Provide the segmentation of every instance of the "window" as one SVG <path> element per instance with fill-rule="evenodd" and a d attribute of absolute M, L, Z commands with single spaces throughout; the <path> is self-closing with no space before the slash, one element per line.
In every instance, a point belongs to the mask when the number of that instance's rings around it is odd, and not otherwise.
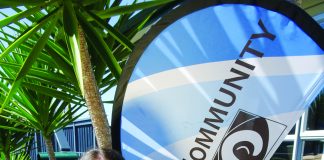
<path fill-rule="evenodd" d="M 313 102 L 311 107 L 308 111 L 307 122 L 306 130 L 324 130 L 324 99 L 323 101 L 324 96 L 320 96 L 316 98 L 315 102 Z"/>
<path fill-rule="evenodd" d="M 324 145 L 323 141 L 305 141 L 304 144 L 303 159 L 321 159 L 322 157 L 323 149 L 323 145 Z"/>
<path fill-rule="evenodd" d="M 292 159 L 293 147 L 293 141 L 284 141 L 277 150 L 271 159 L 272 160 L 288 160 Z"/>
<path fill-rule="evenodd" d="M 285 139 L 284 141 L 277 150 L 271 159 L 272 160 L 289 160 L 293 159 L 312 160 L 320 160 L 324 159 L 324 99 L 324 89 L 320 94 L 314 101 L 311 105 L 308 111 L 306 111 L 300 120 L 296 124 Z"/>

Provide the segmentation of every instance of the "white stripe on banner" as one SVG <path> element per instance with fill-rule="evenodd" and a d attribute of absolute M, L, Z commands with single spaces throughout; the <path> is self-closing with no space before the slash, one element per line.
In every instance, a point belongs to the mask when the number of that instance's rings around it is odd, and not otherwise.
<path fill-rule="evenodd" d="M 229 72 L 231 68 L 235 68 L 250 74 L 256 77 L 272 76 L 295 75 L 312 74 L 316 73 L 321 74 L 324 72 L 324 55 L 316 55 L 312 56 L 301 56 L 279 57 L 258 58 L 248 59 L 241 60 L 256 67 L 253 71 L 236 64 L 234 60 L 219 62 L 208 63 L 184 67 L 174 69 L 162 72 L 145 77 L 128 84 L 127 91 L 125 97 L 125 102 L 134 98 L 138 97 L 154 92 L 161 90 L 179 86 L 189 84 L 197 85 L 198 83 L 221 80 L 235 76 L 235 73 Z"/>
<path fill-rule="evenodd" d="M 176 160 L 178 159 L 171 153 L 162 146 L 139 128 L 134 124 L 128 120 L 128 119 L 123 116 L 122 117 L 122 123 L 123 125 L 121 126 L 124 130 L 132 135 L 136 138 L 150 147 L 156 151 L 157 151 L 162 155 L 171 159 Z M 124 143 L 123 147 L 127 147 L 122 149 L 124 149 L 135 155 L 136 155 L 136 152 L 126 145 Z"/>

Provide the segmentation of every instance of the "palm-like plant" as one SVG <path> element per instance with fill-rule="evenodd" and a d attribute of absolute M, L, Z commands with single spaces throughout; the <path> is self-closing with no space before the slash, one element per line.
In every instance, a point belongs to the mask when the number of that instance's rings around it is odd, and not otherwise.
<path fill-rule="evenodd" d="M 29 100 L 32 105 L 21 106 L 11 107 L 5 111 L 18 117 L 23 120 L 18 122 L 16 121 L 14 122 L 23 124 L 25 126 L 29 126 L 39 131 L 44 138 L 47 151 L 51 160 L 55 159 L 54 156 L 54 151 L 52 142 L 51 138 L 55 130 L 61 129 L 78 118 L 81 114 L 74 116 L 77 111 L 79 110 L 82 105 L 76 104 L 72 105 L 68 102 L 58 99 L 27 89 L 24 94 L 27 95 Z M 29 117 L 25 115 L 30 114 Z"/>
<path fill-rule="evenodd" d="M 0 122 L 2 126 L 0 128 L 0 150 L 1 156 L 0 154 L 1 159 L 10 160 L 10 154 L 14 152 L 18 153 L 26 152 L 30 151 L 29 144 L 30 144 L 33 137 L 31 133 L 32 131 L 29 127 L 19 124 L 12 122 L 6 118 L 0 117 Z"/>
<path fill-rule="evenodd" d="M 4 128 L 3 134 L 9 139 L 13 131 L 20 131 L 13 136 L 13 138 L 19 135 L 24 136 L 25 131 L 16 127 L 9 128 L 10 125 L 5 125 L 8 124 L 21 126 L 27 131 L 34 130 L 40 131 L 46 142 L 46 147 L 51 159 L 55 159 L 53 147 L 51 140 L 52 135 L 54 131 L 67 125 L 76 119 L 80 114 L 74 117 L 75 113 L 83 106 L 78 102 L 83 100 L 76 95 L 78 94 L 71 95 L 66 90 L 73 93 L 73 90 L 66 87 L 57 88 L 56 86 L 42 79 L 27 74 L 20 86 L 12 96 L 10 103 L 3 109 L 2 118 L 5 123 L 2 122 L 0 127 Z M 0 87 L 3 93 L 0 97 L 0 102 L 4 103 L 7 98 L 4 94 L 9 95 L 11 91 L 9 87 L 15 76 L 21 72 L 21 70 L 17 70 L 15 67 L 3 65 L 0 70 L 1 80 Z M 17 48 L 13 53 L 4 58 L 4 64 L 14 64 L 23 66 L 25 57 L 28 57 L 29 53 Z M 35 61 L 33 70 L 44 71 L 49 75 L 60 77 L 60 72 L 56 72 L 57 68 L 53 68 L 41 59 L 39 61 Z M 3 140 L 4 152 L 8 160 L 9 158 L 9 153 L 13 150 L 10 143 L 11 142 L 4 138 Z M 25 139 L 14 145 L 24 144 L 27 140 L 26 137 L 21 137 Z M 56 98 L 53 97 L 57 94 Z"/>
<path fill-rule="evenodd" d="M 25 152 L 13 153 L 11 157 L 10 156 L 11 159 L 9 160 L 31 160 L 31 156 L 30 158 L 29 153 L 28 151 L 23 151 Z"/>
<path fill-rule="evenodd" d="M 29 142 L 27 134 L 34 130 L 40 131 L 44 138 L 47 150 L 51 160 L 55 159 L 53 145 L 51 139 L 54 131 L 64 127 L 78 118 L 81 114 L 74 116 L 76 112 L 80 109 L 82 105 L 76 104 L 72 106 L 70 102 L 66 102 L 62 100 L 51 97 L 35 91 L 31 90 L 25 88 L 19 95 L 23 97 L 24 100 L 20 100 L 21 102 L 12 105 L 4 109 L 4 112 L 1 117 L 2 117 L 1 126 L 0 141 L 1 142 L 0 147 L 3 146 L 3 152 L 6 153 L 6 157 L 9 157 L 9 153 L 16 150 L 20 146 Z"/>
<path fill-rule="evenodd" d="M 0 147 L 1 159 L 11 160 L 10 159 L 12 151 L 17 153 L 22 151 L 23 149 L 26 152 L 30 151 L 30 147 L 29 147 L 28 143 L 30 143 L 33 136 L 32 134 L 31 134 L 34 130 L 18 121 L 23 120 L 15 115 L 7 113 L 2 113 L 0 116 Z M 5 80 L 4 79 L 0 79 L 0 104 L 2 104 L 5 98 L 6 98 L 4 94 L 9 91 L 8 87 L 9 83 Z M 1 68 L 0 75 L 3 76 L 6 69 Z M 14 120 L 19 122 L 19 123 L 17 123 L 11 120 Z"/>
<path fill-rule="evenodd" d="M 116 84 L 120 77 L 121 69 L 130 53 L 133 48 L 133 44 L 130 40 L 148 23 L 159 17 L 160 13 L 171 8 L 179 2 L 179 0 L 165 7 L 159 6 L 173 0 L 159 0 L 137 3 L 127 6 L 119 6 L 122 1 L 118 0 L 112 2 L 103 0 L 85 0 L 81 1 L 73 0 L 27 0 L 23 1 L 17 0 L 0 0 L 0 8 L 12 7 L 18 14 L 11 15 L 0 21 L 0 28 L 7 27 L 16 32 L 19 36 L 13 37 L 5 32 L 2 33 L 7 37 L 1 38 L 8 44 L 0 55 L 0 64 L 11 69 L 10 72 L 11 76 L 5 76 L 10 84 L 10 90 L 8 91 L 0 109 L 0 113 L 6 108 L 11 106 L 15 96 L 31 92 L 20 88 L 25 86 L 30 90 L 36 90 L 35 86 L 52 92 L 44 92 L 41 94 L 51 94 L 50 96 L 63 99 L 72 95 L 71 94 L 82 95 L 86 101 L 97 138 L 98 144 L 100 148 L 111 148 L 111 144 L 110 131 L 100 96 Z M 12 56 L 17 56 L 17 49 L 26 51 L 27 55 L 24 55 L 20 63 L 8 61 Z M 52 71 L 46 70 L 34 64 L 35 62 L 47 64 Z M 112 16 L 118 16 L 118 20 L 114 26 L 108 23 Z M 31 105 L 31 111 L 35 111 L 37 106 Z M 17 6 L 24 6 L 24 9 L 17 8 Z M 64 78 L 56 78 L 57 74 Z M 140 10 L 138 13 L 134 14 L 136 10 Z M 37 91 L 37 94 L 43 91 Z M 64 93 L 63 96 L 59 93 Z"/>

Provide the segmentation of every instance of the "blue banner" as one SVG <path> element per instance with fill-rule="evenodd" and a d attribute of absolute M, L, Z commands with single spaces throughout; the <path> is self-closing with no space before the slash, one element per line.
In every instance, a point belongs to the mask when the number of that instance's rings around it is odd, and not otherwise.
<path fill-rule="evenodd" d="M 131 160 L 143 159 L 150 160 L 211 160 L 253 160 L 270 159 L 280 144 L 310 103 L 322 88 L 324 79 L 324 60 L 323 41 L 319 41 L 318 35 L 323 35 L 323 30 L 302 11 L 294 6 L 282 1 L 260 1 L 256 4 L 251 1 L 229 2 L 216 3 L 208 0 L 209 4 L 196 1 L 185 4 L 174 11 L 174 20 L 168 25 L 161 28 L 169 19 L 163 19 L 152 28 L 153 36 L 147 35 L 134 54 L 128 62 L 131 70 L 125 71 L 124 76 L 128 81 L 123 81 L 117 92 L 116 107 L 118 111 L 115 115 L 118 131 L 118 144 L 125 158 Z M 289 12 L 301 14 L 302 21 L 298 22 L 286 11 L 281 10 L 282 6 L 288 7 Z M 303 28 L 303 21 L 307 22 L 308 27 Z M 316 31 L 317 36 L 309 31 Z"/>

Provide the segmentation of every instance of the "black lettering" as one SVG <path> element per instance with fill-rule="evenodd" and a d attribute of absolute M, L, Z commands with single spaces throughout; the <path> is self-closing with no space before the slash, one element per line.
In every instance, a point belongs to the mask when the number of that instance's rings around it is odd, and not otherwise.
<path fill-rule="evenodd" d="M 236 99 L 236 95 L 232 92 L 226 89 L 222 88 L 221 87 L 219 91 L 224 93 L 230 96 L 231 97 L 231 101 L 229 102 L 224 102 L 220 100 L 216 99 L 214 99 L 214 103 L 218 104 L 225 107 L 229 107 L 233 105 Z"/>
<path fill-rule="evenodd" d="M 217 133 L 213 131 L 208 130 L 204 128 L 200 128 L 199 132 L 203 135 L 205 136 L 202 138 L 198 138 L 198 136 L 195 140 L 195 142 L 203 146 L 204 147 L 209 149 L 211 147 L 208 145 L 204 143 L 208 142 L 206 143 L 212 143 L 213 141 L 213 140 L 208 134 L 215 136 L 216 136 Z"/>
<path fill-rule="evenodd" d="M 204 121 L 205 124 L 212 128 L 212 131 L 201 127 L 199 131 L 202 136 L 196 137 L 195 142 L 201 146 L 195 147 L 190 150 L 190 155 L 191 159 L 196 160 L 205 160 L 207 155 L 205 149 L 209 149 L 214 140 L 212 139 L 217 135 L 216 131 L 220 129 L 220 124 L 224 122 L 223 116 L 227 116 L 228 112 L 214 107 L 210 107 L 209 112 L 215 117 L 209 118 L 205 118 Z M 253 39 L 264 38 L 269 39 L 273 41 L 276 37 L 274 34 L 270 33 L 268 29 L 265 26 L 261 18 L 258 22 L 259 27 L 262 29 L 262 33 L 256 33 L 251 35 L 250 38 L 245 45 L 239 56 L 241 59 L 247 53 L 248 53 L 257 57 L 262 58 L 265 54 L 255 48 L 252 48 L 251 44 Z M 242 90 L 243 86 L 236 84 L 235 82 L 242 80 L 248 79 L 250 75 L 246 73 L 235 68 L 231 68 L 230 71 L 236 74 L 235 76 L 224 80 L 223 84 L 227 85 L 238 90 Z M 230 107 L 236 102 L 236 97 L 235 93 L 222 87 L 218 90 L 228 96 L 228 99 L 225 95 L 225 100 L 220 100 L 216 98 L 214 99 L 214 103 L 224 107 Z M 255 70 L 255 66 L 239 59 L 235 60 L 235 64 L 251 70 Z"/>
<path fill-rule="evenodd" d="M 273 41 L 276 37 L 276 36 L 270 33 L 266 28 L 263 23 L 261 19 L 260 19 L 258 23 L 258 24 L 262 30 L 264 32 L 262 33 L 256 34 L 252 34 L 250 39 L 262 38 L 263 37 L 267 38 Z"/>
<path fill-rule="evenodd" d="M 204 160 L 206 157 L 206 153 L 203 149 L 198 147 L 195 147 L 191 149 L 190 152 L 190 157 L 194 160 Z M 197 154 L 201 153 L 201 157 L 197 158 L 196 156 L 200 156 L 196 154 L 193 153 L 198 151 L 199 153 Z"/>
<path fill-rule="evenodd" d="M 218 109 L 213 107 L 210 107 L 209 112 L 211 113 L 216 117 L 214 118 L 205 118 L 204 123 L 205 123 L 210 126 L 217 130 L 219 130 L 219 126 L 218 126 L 213 123 L 223 123 L 224 120 L 218 115 L 218 113 L 223 115 L 227 115 L 228 113 L 228 112 L 221 110 Z"/>
<path fill-rule="evenodd" d="M 243 61 L 239 59 L 238 59 L 234 62 L 237 64 L 246 68 L 251 69 L 249 70 L 254 70 L 255 68 L 256 67 Z"/>
<path fill-rule="evenodd" d="M 240 86 L 234 83 L 233 82 L 241 80 L 247 79 L 249 78 L 249 74 L 245 73 L 234 68 L 231 68 L 231 72 L 235 73 L 240 76 L 236 77 L 230 78 L 229 79 L 225 79 L 224 84 L 225 84 L 232 87 L 237 89 L 240 90 L 242 89 L 242 86 Z"/>
<path fill-rule="evenodd" d="M 243 49 L 240 54 L 241 59 L 242 58 L 244 54 L 245 53 L 247 52 L 252 54 L 258 57 L 262 58 L 264 54 L 263 53 L 258 51 L 254 49 L 249 47 L 252 42 L 253 41 L 249 40 L 248 41 Z"/>

